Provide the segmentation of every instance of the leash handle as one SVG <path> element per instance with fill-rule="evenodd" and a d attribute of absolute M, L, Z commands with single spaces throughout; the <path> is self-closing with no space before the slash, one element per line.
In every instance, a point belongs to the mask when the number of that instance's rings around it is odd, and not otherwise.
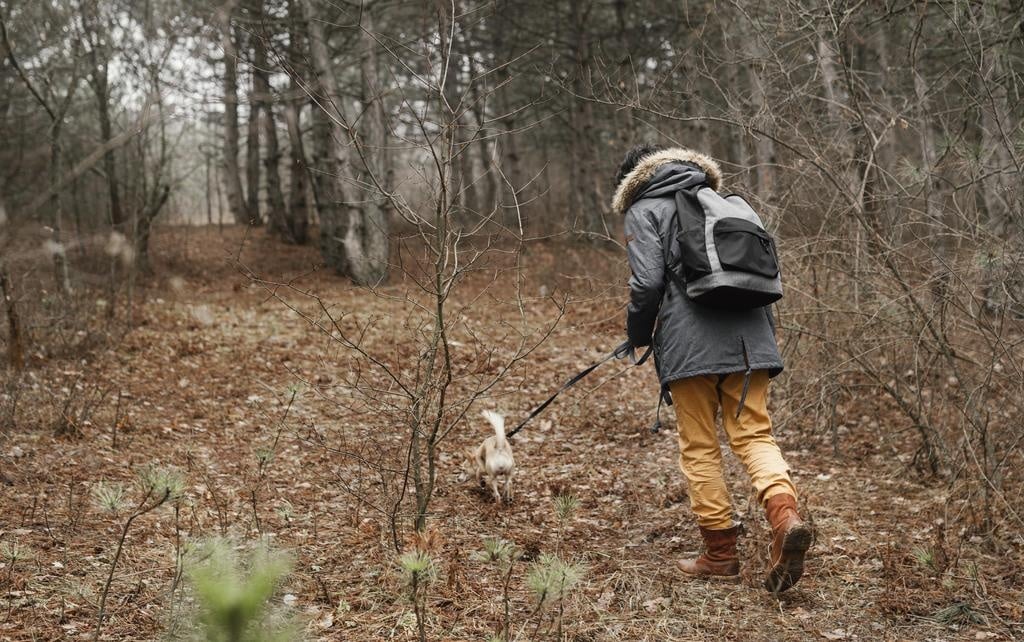
<path fill-rule="evenodd" d="M 648 347 L 644 354 L 637 360 L 634 347 L 627 341 L 619 345 L 608 355 L 584 369 L 571 378 L 546 400 L 529 414 L 526 418 L 510 431 L 506 433 L 506 438 L 511 438 L 523 428 L 528 423 L 547 408 L 560 394 L 577 383 L 606 362 L 613 359 L 620 359 L 628 357 L 633 364 L 638 366 L 643 364 L 650 356 L 653 346 Z"/>

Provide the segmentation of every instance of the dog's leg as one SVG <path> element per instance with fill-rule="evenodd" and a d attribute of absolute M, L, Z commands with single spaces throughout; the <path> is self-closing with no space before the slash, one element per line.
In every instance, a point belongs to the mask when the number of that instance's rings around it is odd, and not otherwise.
<path fill-rule="evenodd" d="M 504 488 L 505 494 L 505 498 L 507 502 L 511 502 L 512 498 L 512 479 L 510 474 L 505 477 Z"/>
<path fill-rule="evenodd" d="M 490 482 L 491 488 L 497 502 L 497 503 L 501 504 L 503 503 L 501 494 L 499 491 L 498 481 L 492 477 Z"/>

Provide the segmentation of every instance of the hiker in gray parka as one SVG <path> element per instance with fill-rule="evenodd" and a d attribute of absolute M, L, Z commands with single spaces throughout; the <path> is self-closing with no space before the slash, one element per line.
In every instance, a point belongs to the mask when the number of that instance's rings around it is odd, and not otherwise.
<path fill-rule="evenodd" d="M 734 521 L 729 492 L 724 479 L 715 417 L 720 409 L 730 446 L 744 464 L 772 528 L 770 566 L 764 585 L 772 592 L 784 591 L 799 580 L 812 534 L 797 513 L 797 493 L 772 432 L 767 406 L 768 381 L 783 370 L 768 303 L 782 295 L 775 246 L 754 212 L 741 198 L 719 196 L 723 175 L 717 163 L 705 154 L 686 149 L 641 145 L 629 151 L 619 168 L 612 210 L 623 217 L 631 273 L 626 333 L 633 347 L 654 346 L 655 362 L 661 385 L 670 392 L 676 410 L 681 467 L 688 480 L 690 499 L 706 548 L 700 556 L 676 562 L 681 571 L 696 576 L 738 576 L 739 566 L 736 543 L 741 527 Z M 746 298 L 737 305 L 728 305 L 740 295 Z"/>

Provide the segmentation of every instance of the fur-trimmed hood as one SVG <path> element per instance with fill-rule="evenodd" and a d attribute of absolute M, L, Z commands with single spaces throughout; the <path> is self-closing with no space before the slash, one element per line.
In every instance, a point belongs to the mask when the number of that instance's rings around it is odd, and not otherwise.
<path fill-rule="evenodd" d="M 613 212 L 623 216 L 633 202 L 640 191 L 655 174 L 659 167 L 672 162 L 687 162 L 695 164 L 701 168 L 706 175 L 708 185 L 717 191 L 721 185 L 722 175 L 721 169 L 717 162 L 705 154 L 684 148 L 670 148 L 653 153 L 643 158 L 636 166 L 621 182 L 617 187 L 612 203 Z"/>

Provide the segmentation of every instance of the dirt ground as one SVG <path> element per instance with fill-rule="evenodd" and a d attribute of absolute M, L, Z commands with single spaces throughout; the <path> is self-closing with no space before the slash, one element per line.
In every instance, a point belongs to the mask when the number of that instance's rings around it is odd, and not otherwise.
<path fill-rule="evenodd" d="M 159 639 L 174 621 L 176 553 L 182 542 L 209 535 L 267 539 L 293 556 L 295 567 L 275 599 L 298 618 L 310 638 L 336 640 L 413 640 L 416 626 L 387 520 L 376 500 L 390 495 L 369 454 L 402 449 L 407 429 L 384 421 L 388 414 L 355 397 L 344 384 L 355 362 L 287 305 L 314 316 L 317 309 L 303 293 L 313 291 L 357 329 L 368 324 L 365 346 L 408 364 L 419 329 L 410 322 L 415 288 L 402 278 L 373 296 L 320 269 L 315 247 L 289 247 L 231 228 L 158 231 L 154 273 L 135 312 L 136 327 L 117 341 L 78 359 L 32 359 L 16 423 L 0 433 L 0 641 L 93 637 L 98 601 L 129 508 L 114 516 L 98 507 L 90 490 L 100 481 L 132 482 L 138 467 L 152 463 L 177 468 L 187 480 L 184 499 L 138 518 L 129 530 L 108 599 L 102 639 Z M 1007 640 L 1024 638 L 1024 543 L 1019 532 L 991 542 L 960 526 L 958 505 L 945 482 L 919 476 L 909 465 L 913 448 L 888 419 L 893 410 L 873 392 L 846 405 L 840 443 L 793 405 L 808 376 L 793 362 L 772 389 L 778 436 L 817 534 L 806 575 L 798 586 L 778 599 L 760 588 L 768 536 L 760 510 L 751 506 L 745 474 L 731 455 L 726 456 L 728 480 L 748 534 L 741 540 L 742 578 L 739 583 L 690 582 L 673 569 L 672 559 L 700 548 L 671 429 L 651 433 L 657 386 L 650 366 L 633 369 L 611 362 L 561 398 L 513 441 L 519 470 L 512 505 L 501 507 L 463 481 L 462 451 L 488 434 L 477 410 L 444 444 L 430 518 L 435 576 L 428 588 L 428 640 L 485 640 L 501 632 L 503 575 L 495 565 L 477 559 L 485 537 L 503 537 L 524 551 L 509 580 L 512 633 L 516 640 L 558 639 L 557 612 L 538 606 L 524 581 L 532 560 L 549 551 L 585 564 L 584 579 L 565 601 L 560 630 L 566 640 Z M 528 248 L 525 319 L 535 331 L 558 316 L 550 294 L 572 293 L 565 317 L 543 344 L 483 401 L 516 421 L 566 379 L 621 341 L 623 290 L 606 278 L 581 280 L 587 266 L 621 260 L 614 252 L 549 244 Z M 510 353 L 508 325 L 518 320 L 504 273 L 482 270 L 460 295 L 467 323 L 502 356 Z M 78 435 L 55 436 L 52 421 L 68 398 L 98 400 Z M 580 506 L 561 526 L 553 506 L 559 493 L 577 496 Z M 239 267 L 295 287 L 272 295 Z M 403 516 L 401 539 L 407 541 L 409 520 Z"/>

